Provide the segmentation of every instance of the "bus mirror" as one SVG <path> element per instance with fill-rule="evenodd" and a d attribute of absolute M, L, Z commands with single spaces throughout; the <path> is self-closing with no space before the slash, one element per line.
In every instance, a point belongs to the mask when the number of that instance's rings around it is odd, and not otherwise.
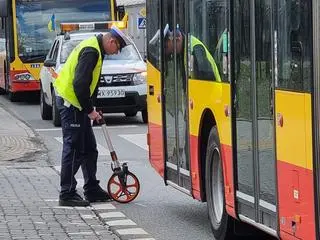
<path fill-rule="evenodd" d="M 51 59 L 48 59 L 44 61 L 44 66 L 47 67 L 55 67 L 56 66 L 56 62 L 55 61 Z"/>
<path fill-rule="evenodd" d="M 118 6 L 117 8 L 118 16 L 118 20 L 122 20 L 125 15 L 125 10 L 124 6 Z"/>
<path fill-rule="evenodd" d="M 0 17 L 7 17 L 8 15 L 8 0 L 0 0 Z"/>

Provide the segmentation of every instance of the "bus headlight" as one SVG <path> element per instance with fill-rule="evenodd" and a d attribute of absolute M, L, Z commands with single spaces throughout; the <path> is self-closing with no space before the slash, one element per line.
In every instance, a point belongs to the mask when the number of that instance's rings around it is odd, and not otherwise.
<path fill-rule="evenodd" d="M 140 72 L 142 73 L 138 73 L 134 74 L 133 81 L 134 85 L 136 85 L 145 84 L 146 82 L 146 72 Z"/>
<path fill-rule="evenodd" d="M 15 80 L 18 81 L 24 81 L 35 80 L 31 74 L 29 73 L 22 73 L 14 75 Z"/>

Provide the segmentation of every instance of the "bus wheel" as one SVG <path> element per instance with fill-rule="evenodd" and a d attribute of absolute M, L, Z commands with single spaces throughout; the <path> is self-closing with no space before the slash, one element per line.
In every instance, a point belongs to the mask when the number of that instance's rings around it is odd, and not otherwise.
<path fill-rule="evenodd" d="M 52 118 L 52 107 L 45 102 L 45 99 L 42 87 L 40 89 L 40 108 L 41 116 L 43 120 L 51 120 Z"/>
<path fill-rule="evenodd" d="M 14 93 L 10 91 L 9 91 L 8 96 L 11 102 L 17 102 L 19 99 L 17 95 L 19 94 L 15 93 Z"/>
<path fill-rule="evenodd" d="M 0 95 L 2 95 L 6 93 L 5 89 L 1 88 L 0 89 Z"/>
<path fill-rule="evenodd" d="M 232 237 L 234 232 L 233 228 L 234 220 L 227 215 L 225 207 L 224 185 L 223 172 L 222 162 L 220 150 L 220 143 L 218 135 L 217 128 L 213 127 L 210 132 L 208 142 L 206 153 L 206 173 L 205 178 L 207 203 L 208 213 L 212 229 L 215 239 L 219 240 L 228 239 Z"/>
<path fill-rule="evenodd" d="M 144 123 L 148 123 L 148 113 L 146 109 L 144 110 L 142 110 L 141 114 L 142 112 L 142 119 Z"/>
<path fill-rule="evenodd" d="M 52 93 L 52 115 L 53 125 L 57 127 L 61 126 L 61 120 L 59 111 L 57 107 L 56 102 L 55 90 L 53 88 Z"/>

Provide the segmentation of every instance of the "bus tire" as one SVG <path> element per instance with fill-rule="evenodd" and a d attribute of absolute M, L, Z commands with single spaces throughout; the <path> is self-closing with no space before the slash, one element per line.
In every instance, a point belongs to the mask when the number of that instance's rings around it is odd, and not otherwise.
<path fill-rule="evenodd" d="M 217 128 L 213 127 L 210 132 L 209 135 L 206 153 L 206 170 L 205 179 L 207 203 L 207 208 L 213 234 L 216 240 L 220 240 L 232 238 L 234 237 L 234 219 L 229 216 L 226 211 L 225 202 L 224 187 L 223 170 L 220 147 L 220 143 Z"/>
<path fill-rule="evenodd" d="M 61 125 L 61 120 L 59 111 L 57 107 L 56 102 L 55 90 L 53 88 L 52 90 L 52 115 L 53 125 L 56 127 L 60 127 Z"/>
<path fill-rule="evenodd" d="M 0 95 L 4 95 L 6 92 L 3 88 L 0 88 Z"/>
<path fill-rule="evenodd" d="M 19 94 L 15 93 L 12 93 L 14 92 L 9 91 L 8 96 L 10 101 L 13 102 L 17 102 L 19 99 L 17 95 Z"/>
<path fill-rule="evenodd" d="M 144 110 L 142 110 L 141 114 L 142 112 L 142 117 L 143 123 L 148 123 L 148 113 L 146 109 Z"/>
<path fill-rule="evenodd" d="M 51 120 L 52 118 L 52 107 L 45 102 L 45 99 L 42 87 L 41 85 L 40 92 L 40 109 L 42 120 Z"/>

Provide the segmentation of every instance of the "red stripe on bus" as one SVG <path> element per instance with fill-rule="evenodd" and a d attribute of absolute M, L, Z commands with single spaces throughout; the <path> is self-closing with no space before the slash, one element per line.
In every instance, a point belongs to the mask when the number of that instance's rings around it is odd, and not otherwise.
<path fill-rule="evenodd" d="M 154 169 L 163 177 L 164 175 L 164 163 L 163 142 L 163 129 L 161 125 L 155 124 L 149 122 L 148 127 L 148 131 L 151 136 L 152 136 L 149 140 L 149 151 L 150 157 L 149 155 L 149 160 Z"/>
<path fill-rule="evenodd" d="M 303 168 L 277 160 L 278 182 L 279 219 L 282 239 L 289 239 L 284 232 L 295 235 L 298 238 L 311 240 L 315 238 L 315 220 L 314 197 L 313 172 L 310 170 Z"/>

